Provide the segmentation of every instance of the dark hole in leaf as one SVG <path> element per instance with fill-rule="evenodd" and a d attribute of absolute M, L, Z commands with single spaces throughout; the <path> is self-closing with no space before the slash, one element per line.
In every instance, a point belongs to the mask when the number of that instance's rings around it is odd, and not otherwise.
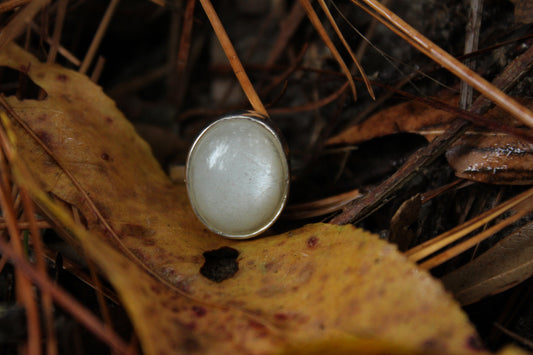
<path fill-rule="evenodd" d="M 47 95 L 46 91 L 39 86 L 22 70 L 17 70 L 4 66 L 0 66 L 0 92 L 7 96 L 15 96 L 20 100 L 30 99 L 37 100 L 44 100 Z"/>
<path fill-rule="evenodd" d="M 218 249 L 205 252 L 203 254 L 205 261 L 204 265 L 201 267 L 200 272 L 203 276 L 215 282 L 221 282 L 233 276 L 238 270 L 238 264 L 236 260 L 239 254 L 238 250 L 228 247 L 222 247 Z"/>

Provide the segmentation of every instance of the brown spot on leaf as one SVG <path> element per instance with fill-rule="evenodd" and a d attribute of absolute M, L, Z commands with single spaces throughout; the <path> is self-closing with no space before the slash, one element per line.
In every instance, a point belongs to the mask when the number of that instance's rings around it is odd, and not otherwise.
<path fill-rule="evenodd" d="M 50 134 L 44 131 L 40 131 L 35 133 L 45 146 L 50 147 L 52 142 L 52 138 Z"/>
<path fill-rule="evenodd" d="M 113 119 L 110 117 L 106 116 L 105 118 L 104 116 L 104 120 L 108 123 L 110 124 L 113 123 Z"/>
<path fill-rule="evenodd" d="M 193 305 L 192 310 L 197 317 L 201 317 L 205 316 L 207 312 L 205 308 L 200 306 L 194 306 Z"/>
<path fill-rule="evenodd" d="M 486 350 L 481 341 L 476 335 L 471 335 L 473 336 L 468 337 L 467 342 L 467 347 L 472 350 L 477 351 L 484 351 Z"/>
<path fill-rule="evenodd" d="M 103 153 L 102 152 L 101 157 L 104 161 L 109 161 L 110 158 L 108 154 L 107 153 Z"/>
<path fill-rule="evenodd" d="M 287 321 L 289 317 L 286 313 L 283 313 L 279 312 L 274 314 L 274 317 L 276 321 Z"/>
<path fill-rule="evenodd" d="M 261 323 L 258 322 L 254 320 L 249 320 L 248 325 L 250 328 L 255 329 L 253 330 L 257 332 L 257 337 L 264 337 L 268 335 L 269 333 L 269 331 L 267 327 Z"/>
<path fill-rule="evenodd" d="M 56 77 L 57 81 L 63 82 L 67 82 L 68 80 L 68 76 L 64 74 L 58 74 Z"/>
<path fill-rule="evenodd" d="M 277 262 L 268 262 L 264 264 L 264 267 L 265 271 L 276 273 L 280 270 L 281 266 L 281 263 Z"/>
<path fill-rule="evenodd" d="M 203 276 L 214 282 L 221 282 L 233 276 L 238 270 L 238 264 L 236 260 L 239 254 L 238 250 L 228 247 L 222 247 L 215 250 L 204 252 L 203 254 L 205 261 L 204 265 L 201 267 L 200 272 Z"/>
<path fill-rule="evenodd" d="M 144 238 L 143 241 L 143 245 L 148 246 L 152 246 L 156 245 L 156 241 L 152 238 Z"/>
<path fill-rule="evenodd" d="M 120 232 L 121 235 L 126 236 L 138 238 L 145 238 L 153 236 L 156 232 L 155 230 L 141 225 L 131 224 L 127 223 L 122 225 Z"/>
<path fill-rule="evenodd" d="M 309 248 L 316 248 L 319 241 L 319 238 L 317 236 L 313 235 L 307 240 L 307 244 Z"/>

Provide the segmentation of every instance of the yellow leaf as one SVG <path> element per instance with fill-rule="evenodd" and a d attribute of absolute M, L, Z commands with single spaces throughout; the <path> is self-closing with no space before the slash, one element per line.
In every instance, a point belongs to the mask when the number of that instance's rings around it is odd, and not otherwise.
<path fill-rule="evenodd" d="M 411 263 L 391 245 L 371 234 L 353 227 L 313 224 L 279 235 L 244 241 L 228 240 L 207 231 L 196 219 L 188 203 L 184 186 L 171 184 L 152 156 L 148 147 L 101 89 L 84 76 L 55 65 L 42 64 L 18 47 L 10 46 L 0 54 L 0 64 L 16 68 L 23 64 L 30 68 L 27 75 L 49 95 L 42 101 L 7 99 L 18 117 L 30 127 L 38 139 L 32 138 L 24 127 L 15 124 L 18 151 L 25 164 L 19 163 L 21 172 L 27 167 L 31 173 L 19 174 L 19 183 L 24 184 L 38 178 L 40 186 L 31 188 L 34 198 L 65 227 L 102 269 L 117 290 L 132 320 L 147 354 L 180 350 L 184 353 L 258 353 L 295 352 L 297 348 L 311 351 L 338 346 L 367 353 L 397 349 L 396 353 L 427 353 L 458 354 L 479 353 L 477 335 L 456 303 L 432 277 Z M 49 201 L 43 191 L 76 207 L 83 216 L 88 232 L 76 227 Z M 41 143 L 47 146 L 52 156 L 43 149 Z"/>

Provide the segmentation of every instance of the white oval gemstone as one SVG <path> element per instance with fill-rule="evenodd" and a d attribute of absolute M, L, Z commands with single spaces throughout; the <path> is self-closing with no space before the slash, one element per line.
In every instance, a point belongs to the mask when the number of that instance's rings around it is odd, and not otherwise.
<path fill-rule="evenodd" d="M 205 225 L 215 232 L 231 238 L 247 238 L 261 233 L 275 221 L 285 204 L 289 185 L 289 171 L 287 161 L 283 147 L 275 133 L 262 121 L 252 117 L 240 115 L 218 120 L 205 129 L 199 136 L 191 149 L 187 162 L 187 187 L 190 200 L 196 214 Z"/>

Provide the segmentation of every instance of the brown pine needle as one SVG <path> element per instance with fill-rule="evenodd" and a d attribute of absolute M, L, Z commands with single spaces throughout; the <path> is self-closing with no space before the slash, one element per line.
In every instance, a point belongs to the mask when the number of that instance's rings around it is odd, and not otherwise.
<path fill-rule="evenodd" d="M 519 120 L 533 128 L 533 112 L 521 105 L 515 100 L 510 97 L 456 59 L 420 33 L 387 8 L 381 4 L 376 0 L 350 0 L 377 19 L 395 33 L 401 37 L 418 50 L 451 72 L 462 80 L 466 82 L 496 104 Z M 375 13 L 362 4 L 364 3 L 377 13 Z"/>
<path fill-rule="evenodd" d="M 85 268 L 81 266 L 76 262 L 70 259 L 64 255 L 62 255 L 62 269 L 75 277 L 89 287 L 95 290 L 97 290 L 90 275 Z M 108 287 L 101 285 L 100 291 L 101 291 L 106 299 L 118 305 L 120 302 L 117 295 L 113 290 Z M 57 258 L 57 251 L 56 251 L 45 246 L 44 251 L 46 257 L 49 262 L 57 265 L 60 266 L 56 264 Z M 59 230 L 60 233 L 62 233 L 60 229 L 61 227 L 57 225 L 55 228 Z"/>
<path fill-rule="evenodd" d="M 268 116 L 268 114 L 263 104 L 250 81 L 228 35 L 227 34 L 210 0 L 199 0 L 211 24 L 220 43 L 237 78 L 245 94 L 254 110 L 261 114 Z"/>
<path fill-rule="evenodd" d="M 176 56 L 175 71 L 173 85 L 173 90 L 172 94 L 175 98 L 177 107 L 181 107 L 185 95 L 187 82 L 188 82 L 187 69 L 192 43 L 192 33 L 196 0 L 187 0 L 183 17 L 183 23 L 182 25 L 178 51 Z"/>
<path fill-rule="evenodd" d="M 303 112 L 315 110 L 324 106 L 338 99 L 341 94 L 345 92 L 348 86 L 348 81 L 337 90 L 333 93 L 319 100 L 303 104 L 299 106 L 281 107 L 273 108 L 269 110 L 273 114 L 289 114 L 299 112 Z"/>
<path fill-rule="evenodd" d="M 29 230 L 34 251 L 37 270 L 43 277 L 47 277 L 47 271 L 45 259 L 44 248 L 40 232 L 35 215 L 33 202 L 31 200 L 29 195 L 25 189 L 20 188 L 20 194 L 22 202 L 25 219 L 27 220 L 30 226 Z M 53 304 L 51 296 L 47 290 L 42 290 L 42 304 L 46 329 L 47 343 L 47 355 L 54 355 L 58 353 L 57 340 L 54 323 Z"/>
<path fill-rule="evenodd" d="M 478 216 L 440 235 L 405 252 L 405 255 L 412 261 L 417 262 L 458 240 L 504 213 L 515 207 L 526 200 L 533 197 L 533 187 L 521 194 Z M 521 213 L 520 211 L 515 216 Z"/>
<path fill-rule="evenodd" d="M 354 100 L 358 99 L 354 81 L 350 71 L 330 38 L 321 22 L 309 1 L 310 0 L 298 0 L 306 12 L 309 19 L 336 60 L 340 66 L 342 71 L 345 75 L 348 80 L 350 86 L 353 94 Z"/>
<path fill-rule="evenodd" d="M 84 74 L 87 73 L 89 67 L 104 36 L 112 17 L 119 2 L 119 0 L 111 0 L 110 4 L 109 4 L 90 45 L 86 55 L 80 67 L 79 72 Z"/>
<path fill-rule="evenodd" d="M 286 207 L 283 213 L 283 217 L 289 219 L 299 219 L 310 218 L 327 214 L 338 210 L 348 203 L 362 195 L 358 188 L 355 190 L 349 191 L 341 194 L 310 202 L 290 205 Z"/>
<path fill-rule="evenodd" d="M 7 256 L 17 268 L 17 270 L 20 270 L 40 288 L 48 290 L 58 305 L 59 305 L 68 312 L 96 336 L 106 343 L 116 352 L 122 354 L 135 354 L 136 352 L 116 334 L 113 330 L 106 326 L 94 315 L 80 304 L 74 298 L 58 287 L 47 277 L 42 277 L 39 272 L 34 269 L 31 264 L 18 255 L 4 240 L 0 239 L 0 249 L 3 255 Z"/>
<path fill-rule="evenodd" d="M 11 21 L 4 27 L 0 33 L 0 50 L 2 49 L 9 43 L 23 33 L 27 27 L 31 22 L 33 18 L 50 0 L 33 0 L 15 15 Z"/>
<path fill-rule="evenodd" d="M 52 37 L 50 47 L 50 51 L 48 55 L 47 62 L 50 63 L 54 63 L 60 46 L 60 38 L 62 33 L 65 16 L 68 3 L 68 0 L 60 0 L 58 4 L 56 19 L 54 27 L 54 31 Z"/>
<path fill-rule="evenodd" d="M 41 331 L 39 313 L 35 299 L 33 288 L 28 277 L 20 269 L 16 268 L 15 273 L 16 281 L 17 299 L 24 305 L 26 313 L 28 348 L 28 353 L 38 355 L 42 353 L 40 344 L 41 338 Z M 23 260 L 25 253 L 20 238 L 21 234 L 16 224 L 16 215 L 15 210 L 9 189 L 5 184 L 0 184 L 0 206 L 7 223 L 11 246 L 2 238 L 0 238 L 0 243 L 5 244 L 12 252 L 14 256 Z M 8 174 L 4 165 L 1 172 L 3 176 Z M 13 259 L 12 255 L 6 255 L 11 259 Z M 2 250 L 2 255 L 4 254 L 4 250 Z"/>
<path fill-rule="evenodd" d="M 99 57 L 96 64 L 92 74 L 91 75 L 90 80 L 96 83 L 97 83 L 100 77 L 104 67 L 105 63 L 105 58 L 101 56 L 99 56 Z"/>
<path fill-rule="evenodd" d="M 16 250 L 5 241 L 4 239 L 0 238 L 0 253 L 4 256 L 8 257 L 16 268 L 17 272 L 24 276 L 23 280 L 29 281 L 30 280 L 44 292 L 48 292 L 55 302 L 72 315 L 77 320 L 96 336 L 106 343 L 115 351 L 122 354 L 134 354 L 137 352 L 127 344 L 109 327 L 101 323 L 97 317 L 77 302 L 74 298 L 58 287 L 50 280 L 48 276 L 42 274 L 21 255 L 21 252 Z M 20 233 L 17 229 L 14 210 L 8 199 L 3 184 L 0 187 L 0 201 L 3 212 L 5 216 L 8 228 L 12 241 L 17 241 L 20 245 Z M 4 127 L 11 124 L 5 112 L 1 112 L 0 116 L 2 124 L 0 130 L 0 146 L 10 162 L 16 154 L 12 146 L 14 138 L 11 130 L 4 130 Z M 35 319 L 28 319 L 28 328 L 29 332 L 33 332 L 32 327 L 39 326 L 38 313 L 36 309 Z M 29 354 L 40 354 L 40 345 L 41 337 L 37 337 L 36 349 L 30 349 Z M 30 291 L 25 293 L 34 303 L 33 292 L 29 283 Z M 31 311 L 26 304 L 26 312 Z M 14 246 L 21 250 L 17 245 L 13 243 Z"/>
<path fill-rule="evenodd" d="M 40 220 L 36 220 L 36 225 L 38 229 L 47 229 L 52 228 L 49 222 L 48 221 Z M 17 225 L 20 230 L 27 230 L 31 227 L 30 226 L 29 222 L 17 222 Z M 7 228 L 7 226 L 6 222 L 2 219 L 0 219 L 0 230 L 3 230 Z"/>
<path fill-rule="evenodd" d="M 469 249 L 503 229 L 514 223 L 529 213 L 532 209 L 530 201 L 527 201 L 528 205 L 521 208 L 513 215 L 503 220 L 495 225 L 472 237 L 467 239 L 459 244 L 446 250 L 434 256 L 420 264 L 420 267 L 429 270 L 447 261 Z"/>
<path fill-rule="evenodd" d="M 92 284 L 96 294 L 97 300 L 99 306 L 99 310 L 106 325 L 111 328 L 113 327 L 109 310 L 105 301 L 104 296 L 103 289 L 99 278 L 97 273 L 95 264 L 87 254 L 84 248 L 83 250 L 84 259 L 87 263 Z M 79 210 L 75 207 L 71 206 L 73 220 L 77 225 L 82 226 L 82 224 Z"/>
<path fill-rule="evenodd" d="M 58 53 L 62 55 L 62 56 L 72 64 L 77 67 L 81 66 L 81 61 L 72 53 L 64 47 L 63 46 L 59 44 L 58 49 Z M 40 33 L 41 30 L 39 26 L 33 22 L 30 25 L 32 31 L 39 33 Z M 44 40 L 51 46 L 53 43 L 53 39 L 48 36 L 44 36 Z"/>
<path fill-rule="evenodd" d="M 531 340 L 521 336 L 514 332 L 513 332 L 499 324 L 499 323 L 496 322 L 492 324 L 496 327 L 496 328 L 516 341 L 528 347 L 529 349 L 533 349 L 533 341 L 531 341 Z"/>
<path fill-rule="evenodd" d="M 359 62 L 356 57 L 353 51 L 347 42 L 335 21 L 331 13 L 324 0 L 318 0 L 319 4 L 326 15 L 331 25 L 351 57 L 358 70 L 361 75 L 367 89 L 371 97 L 375 100 L 375 95 L 370 82 L 364 70 Z"/>

